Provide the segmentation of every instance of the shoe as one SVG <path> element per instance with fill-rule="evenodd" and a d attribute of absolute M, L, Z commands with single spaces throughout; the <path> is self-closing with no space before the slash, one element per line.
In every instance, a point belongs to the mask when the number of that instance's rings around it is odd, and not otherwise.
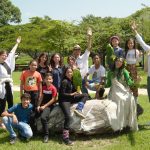
<path fill-rule="evenodd" d="M 43 141 L 44 143 L 48 143 L 49 138 L 48 135 L 45 135 Z"/>
<path fill-rule="evenodd" d="M 74 111 L 77 115 L 83 119 L 85 119 L 85 116 L 81 110 L 75 109 Z"/>
<path fill-rule="evenodd" d="M 12 145 L 15 144 L 15 143 L 17 139 L 16 137 L 12 137 L 10 140 L 10 144 Z"/>
<path fill-rule="evenodd" d="M 63 140 L 66 145 L 72 146 L 74 143 L 68 138 L 64 139 Z"/>

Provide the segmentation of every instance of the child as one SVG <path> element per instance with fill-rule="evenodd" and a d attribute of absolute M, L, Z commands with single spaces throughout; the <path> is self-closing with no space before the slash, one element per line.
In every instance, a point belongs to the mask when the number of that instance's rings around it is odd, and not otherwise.
<path fill-rule="evenodd" d="M 78 93 L 73 84 L 72 78 L 73 76 L 73 71 L 71 67 L 67 67 L 65 70 L 64 75 L 64 79 L 62 81 L 59 93 L 59 97 L 58 98 L 60 106 L 64 114 L 65 118 L 63 133 L 63 139 L 64 143 L 68 145 L 72 145 L 74 143 L 70 140 L 69 135 L 70 123 L 71 117 L 70 108 L 71 104 L 75 103 L 79 103 L 78 104 L 75 110 L 75 113 L 82 118 L 85 118 L 84 113 L 83 115 L 82 110 L 87 99 L 88 99 L 88 95 L 85 93 L 86 94 L 82 94 Z"/>
<path fill-rule="evenodd" d="M 53 84 L 52 83 L 53 81 L 52 74 L 49 73 L 45 74 L 45 80 L 44 78 L 46 85 L 43 86 L 42 90 L 42 94 L 41 98 L 38 103 L 37 111 L 40 115 L 41 116 L 41 120 L 43 128 L 44 136 L 43 142 L 46 143 L 47 143 L 49 138 L 49 134 L 48 121 L 49 115 L 54 106 L 54 104 L 56 101 L 57 94 L 57 90 Z"/>
<path fill-rule="evenodd" d="M 112 36 L 110 39 L 110 44 L 107 45 L 106 52 L 106 64 L 109 68 L 110 70 L 113 66 L 113 65 L 115 57 L 119 57 L 117 58 L 122 57 L 123 58 L 124 57 L 124 53 L 123 49 L 119 47 L 120 40 L 118 36 Z"/>
<path fill-rule="evenodd" d="M 96 53 L 93 57 L 93 61 L 94 65 L 92 65 L 85 77 L 85 79 L 86 87 L 91 90 L 96 91 L 96 93 L 95 98 L 100 99 L 98 98 L 102 99 L 103 97 L 103 96 L 105 89 L 104 90 L 103 86 L 105 82 L 105 69 L 101 64 L 101 59 L 99 55 L 97 54 Z M 90 75 L 92 75 L 92 80 L 87 80 L 87 77 Z"/>
<path fill-rule="evenodd" d="M 136 48 L 136 44 L 134 39 L 131 38 L 127 40 L 125 44 L 125 56 L 127 64 L 127 67 L 126 67 L 129 72 L 132 79 L 136 82 L 138 77 L 137 72 L 136 63 L 138 62 L 139 58 L 139 52 Z M 138 92 L 138 88 L 136 87 L 132 87 L 131 90 L 133 93 L 134 98 L 137 103 Z"/>
<path fill-rule="evenodd" d="M 47 73 L 50 72 L 50 67 L 48 65 L 48 57 L 47 53 L 41 53 L 38 59 L 38 64 L 37 71 L 41 74 L 43 81 L 45 77 L 46 72 Z"/>
<path fill-rule="evenodd" d="M 15 53 L 18 46 L 21 41 L 21 37 L 19 37 L 17 38 L 17 42 L 16 44 L 10 52 L 8 56 L 6 51 L 0 51 L 0 117 L 2 113 L 5 109 L 6 105 L 6 100 L 8 104 L 8 108 L 9 108 L 13 106 L 13 96 L 12 91 L 13 93 L 12 89 L 13 83 L 11 75 L 15 68 Z M 4 126 L 1 121 L 0 119 L 0 127 L 4 128 Z"/>
<path fill-rule="evenodd" d="M 10 108 L 6 111 L 2 113 L 3 119 L 3 121 L 10 135 L 10 144 L 14 144 L 16 142 L 17 136 L 13 128 L 18 129 L 20 135 L 28 140 L 29 139 L 31 138 L 33 134 L 31 129 L 28 123 L 29 123 L 30 115 L 32 111 L 33 107 L 31 103 L 30 105 L 31 98 L 29 94 L 25 93 L 26 94 L 22 94 L 21 99 L 21 103 L 17 104 Z"/>
<path fill-rule="evenodd" d="M 36 60 L 32 60 L 29 64 L 29 70 L 26 70 L 22 72 L 20 79 L 21 80 L 20 87 L 20 95 L 22 95 L 24 93 L 29 93 L 31 96 L 31 104 L 33 104 L 33 107 L 36 108 L 37 106 L 38 99 L 41 97 L 42 91 L 42 78 L 39 72 L 36 71 L 37 67 L 37 63 Z"/>

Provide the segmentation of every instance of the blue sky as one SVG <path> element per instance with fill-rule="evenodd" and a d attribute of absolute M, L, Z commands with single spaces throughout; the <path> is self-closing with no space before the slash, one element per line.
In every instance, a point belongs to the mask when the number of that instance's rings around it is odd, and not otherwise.
<path fill-rule="evenodd" d="M 146 6 L 150 6 L 150 1 L 148 0 L 11 0 L 14 5 L 20 8 L 22 15 L 22 23 L 26 23 L 29 22 L 29 18 L 36 16 L 43 17 L 46 15 L 52 18 L 52 19 L 61 20 L 72 21 L 77 20 L 75 21 L 80 21 L 82 16 L 87 16 L 85 15 L 93 14 L 94 16 L 105 17 L 109 16 L 114 17 L 126 17 L 137 11 L 144 7 L 144 6 L 141 5 L 142 3 L 146 5 Z"/>

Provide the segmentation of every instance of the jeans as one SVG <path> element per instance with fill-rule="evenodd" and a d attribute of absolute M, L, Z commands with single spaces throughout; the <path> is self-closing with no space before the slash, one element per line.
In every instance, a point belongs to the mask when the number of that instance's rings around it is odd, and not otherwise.
<path fill-rule="evenodd" d="M 28 139 L 32 137 L 33 134 L 31 128 L 28 124 L 23 122 L 19 122 L 16 124 L 13 123 L 12 117 L 5 117 L 7 116 L 3 117 L 3 122 L 5 125 L 7 129 L 10 134 L 11 139 L 12 138 L 17 137 L 16 133 L 15 133 L 13 128 L 17 129 L 21 135 L 22 136 Z"/>

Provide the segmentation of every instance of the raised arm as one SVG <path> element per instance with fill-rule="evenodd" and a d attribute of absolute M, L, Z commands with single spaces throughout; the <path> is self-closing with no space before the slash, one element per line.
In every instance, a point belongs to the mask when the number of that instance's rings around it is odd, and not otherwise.
<path fill-rule="evenodd" d="M 88 51 L 91 51 L 92 45 L 92 29 L 90 28 L 88 28 L 87 33 L 87 47 Z"/>
<path fill-rule="evenodd" d="M 18 46 L 21 41 L 21 37 L 19 36 L 16 41 L 16 44 L 15 45 L 10 52 L 6 60 L 6 62 L 10 67 L 12 72 L 13 70 L 14 72 L 15 66 L 15 53 Z"/>
<path fill-rule="evenodd" d="M 142 38 L 137 31 L 137 25 L 134 21 L 131 26 L 131 27 L 135 34 L 135 36 L 138 42 L 145 51 L 150 51 L 150 46 L 145 43 Z"/>

